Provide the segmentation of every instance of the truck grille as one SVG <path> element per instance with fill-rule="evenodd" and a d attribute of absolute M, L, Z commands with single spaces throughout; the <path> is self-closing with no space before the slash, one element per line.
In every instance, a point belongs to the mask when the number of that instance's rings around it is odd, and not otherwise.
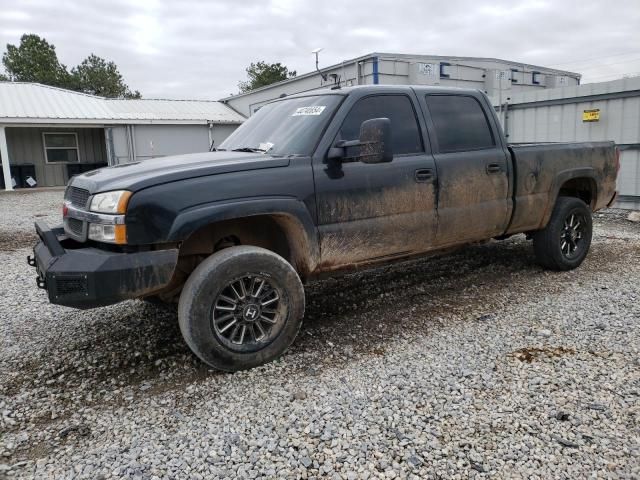
<path fill-rule="evenodd" d="M 78 236 L 84 235 L 83 234 L 83 221 L 73 218 L 68 218 L 66 219 L 67 223 L 67 226 L 70 232 Z"/>
<path fill-rule="evenodd" d="M 88 190 L 72 186 L 68 187 L 65 193 L 65 199 L 69 201 L 73 206 L 85 209 L 90 194 Z"/>

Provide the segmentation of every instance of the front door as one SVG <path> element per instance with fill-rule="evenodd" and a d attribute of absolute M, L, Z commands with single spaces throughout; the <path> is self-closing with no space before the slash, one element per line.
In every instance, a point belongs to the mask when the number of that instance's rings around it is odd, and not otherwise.
<path fill-rule="evenodd" d="M 507 226 L 510 210 L 509 187 L 509 173 L 510 163 L 504 148 L 493 134 L 492 124 L 497 127 L 485 114 L 479 99 L 470 95 L 430 94 L 425 96 L 430 131 L 434 132 L 433 147 L 439 182 L 438 211 L 438 230 L 436 243 L 441 246 L 467 241 L 487 239 L 503 233 Z"/>
<path fill-rule="evenodd" d="M 390 163 L 366 164 L 359 161 L 333 163 L 326 160 L 326 152 L 313 160 L 321 251 L 321 270 L 330 270 L 350 265 L 410 254 L 425 250 L 434 240 L 436 229 L 436 209 L 435 200 L 436 170 L 433 158 L 426 148 L 423 138 L 425 124 L 418 116 L 412 97 L 406 94 L 381 94 L 362 97 L 349 105 L 344 105 L 337 118 L 347 112 L 332 142 L 357 139 L 362 121 L 375 118 L 390 118 L 394 158 Z M 359 147 L 350 147 L 346 153 L 350 156 L 357 156 Z"/>

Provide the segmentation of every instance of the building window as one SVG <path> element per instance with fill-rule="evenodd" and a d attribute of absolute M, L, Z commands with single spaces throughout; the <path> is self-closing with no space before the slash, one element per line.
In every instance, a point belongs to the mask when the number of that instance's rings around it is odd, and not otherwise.
<path fill-rule="evenodd" d="M 69 132 L 59 133 L 43 133 L 43 141 L 45 153 L 45 158 L 47 163 L 77 163 L 80 161 L 79 154 L 77 134 Z"/>

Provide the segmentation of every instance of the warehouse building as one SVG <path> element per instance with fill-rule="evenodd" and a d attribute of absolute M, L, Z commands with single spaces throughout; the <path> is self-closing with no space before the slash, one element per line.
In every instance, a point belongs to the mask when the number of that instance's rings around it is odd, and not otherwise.
<path fill-rule="evenodd" d="M 508 141 L 512 143 L 533 142 L 557 142 L 614 141 L 621 151 L 620 166 L 617 188 L 620 196 L 617 206 L 631 208 L 640 208 L 640 77 L 634 77 L 605 82 L 540 91 L 516 93 L 502 99 L 502 104 L 496 96 L 491 99 L 499 113 Z"/>
<path fill-rule="evenodd" d="M 65 185 L 70 177 L 76 174 L 102 166 L 147 159 L 160 156 L 208 151 L 212 144 L 219 144 L 243 121 L 243 117 L 222 103 L 213 101 L 149 100 L 129 100 L 107 99 L 34 83 L 0 82 L 0 154 L 2 169 L 0 176 L 0 188 Z"/>
<path fill-rule="evenodd" d="M 289 79 L 248 92 L 220 99 L 226 104 L 241 114 L 248 117 L 266 103 L 282 96 L 311 91 L 336 85 L 345 86 L 382 84 L 387 85 L 434 85 L 473 88 L 482 90 L 490 96 L 505 97 L 515 93 L 578 85 L 581 76 L 575 73 L 515 62 L 491 58 L 457 57 L 380 53 L 373 53 Z"/>
<path fill-rule="evenodd" d="M 361 57 L 241 94 L 220 100 L 243 115 L 248 116 L 259 110 L 262 105 L 285 95 L 312 91 L 337 85 L 407 84 L 453 86 L 481 89 L 490 97 L 503 124 L 508 140 L 512 143 L 590 141 L 614 140 L 621 150 L 621 167 L 618 183 L 620 197 L 617 207 L 640 208 L 640 78 L 630 78 L 594 84 L 580 85 L 580 74 L 492 58 L 454 57 L 373 53 Z"/>

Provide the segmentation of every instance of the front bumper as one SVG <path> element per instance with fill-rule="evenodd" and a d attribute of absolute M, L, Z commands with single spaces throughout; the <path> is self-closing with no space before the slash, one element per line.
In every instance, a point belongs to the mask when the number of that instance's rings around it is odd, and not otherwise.
<path fill-rule="evenodd" d="M 178 249 L 169 249 L 128 253 L 112 252 L 93 247 L 88 247 L 67 237 L 62 227 L 50 229 L 47 225 L 41 222 L 36 222 L 35 227 L 41 241 L 34 247 L 34 257 L 28 257 L 28 263 L 37 268 L 37 283 L 40 288 L 46 289 L 51 303 L 77 308 L 85 309 L 112 304 L 128 299 L 142 297 L 161 289 L 170 282 L 177 263 Z"/>

